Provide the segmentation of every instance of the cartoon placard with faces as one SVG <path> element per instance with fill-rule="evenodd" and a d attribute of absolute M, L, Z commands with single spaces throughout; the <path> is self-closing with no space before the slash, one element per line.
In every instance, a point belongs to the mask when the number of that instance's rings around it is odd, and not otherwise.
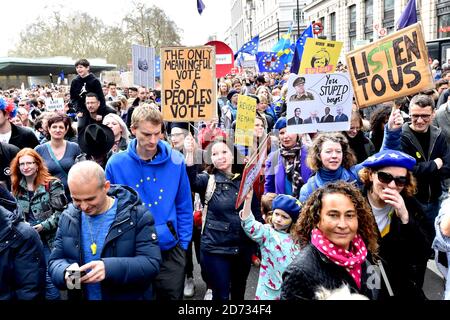
<path fill-rule="evenodd" d="M 301 75 L 291 74 L 288 81 L 288 91 L 286 99 L 287 103 L 287 133 L 303 133 L 320 132 L 343 131 L 349 130 L 353 98 L 353 89 L 349 75 L 345 73 L 331 73 L 327 74 L 309 74 Z"/>

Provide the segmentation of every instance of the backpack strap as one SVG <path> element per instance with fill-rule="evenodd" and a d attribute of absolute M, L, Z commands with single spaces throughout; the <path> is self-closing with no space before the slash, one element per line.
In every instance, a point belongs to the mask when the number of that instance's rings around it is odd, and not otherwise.
<path fill-rule="evenodd" d="M 205 226 L 206 217 L 208 209 L 208 204 L 215 190 L 216 184 L 215 177 L 213 174 L 209 174 L 208 182 L 205 194 L 205 201 L 202 212 L 202 227 L 201 231 L 203 234 L 204 224 Z"/>

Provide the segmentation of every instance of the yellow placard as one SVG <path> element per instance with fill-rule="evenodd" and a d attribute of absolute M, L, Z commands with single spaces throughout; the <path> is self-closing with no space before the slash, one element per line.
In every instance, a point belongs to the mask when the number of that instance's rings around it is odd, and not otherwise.
<path fill-rule="evenodd" d="M 215 117 L 217 108 L 216 101 L 215 46 L 203 46 L 201 47 L 173 47 L 161 48 L 161 71 L 162 93 L 162 109 L 164 121 L 192 121 L 211 120 Z"/>
<path fill-rule="evenodd" d="M 299 74 L 334 73 L 342 47 L 342 42 L 319 39 L 311 38 L 307 38 L 304 48 L 300 66 Z"/>
<path fill-rule="evenodd" d="M 416 93 L 434 87 L 430 69 L 428 62 L 428 56 L 423 36 L 422 27 L 419 22 L 385 37 L 368 45 L 353 51 L 347 54 L 346 58 L 353 85 L 357 103 L 360 108 L 366 107 Z"/>
<path fill-rule="evenodd" d="M 253 146 L 253 141 L 256 112 L 256 99 L 246 96 L 242 95 L 238 95 L 237 119 L 236 123 L 235 138 L 235 144 L 246 146 Z"/>

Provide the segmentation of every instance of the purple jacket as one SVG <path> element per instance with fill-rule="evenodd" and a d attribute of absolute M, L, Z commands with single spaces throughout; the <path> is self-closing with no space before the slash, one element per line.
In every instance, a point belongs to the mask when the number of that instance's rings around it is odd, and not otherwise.
<path fill-rule="evenodd" d="M 286 177 L 285 170 L 279 148 L 273 152 L 269 154 L 265 167 L 265 180 L 264 193 L 273 192 L 279 194 L 285 194 L 285 181 Z M 306 164 L 307 152 L 307 147 L 302 146 L 301 151 L 301 158 L 300 173 L 304 183 L 306 183 L 311 175 L 312 171 Z"/>

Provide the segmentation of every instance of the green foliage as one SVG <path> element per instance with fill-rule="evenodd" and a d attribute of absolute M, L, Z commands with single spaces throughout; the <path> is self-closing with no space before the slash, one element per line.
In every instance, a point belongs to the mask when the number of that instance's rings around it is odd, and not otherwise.
<path fill-rule="evenodd" d="M 134 7 L 124 17 L 120 22 L 112 26 L 107 25 L 97 18 L 91 17 L 88 13 L 74 12 L 67 16 L 63 16 L 59 11 L 54 11 L 50 17 L 40 17 L 24 29 L 20 34 L 20 39 L 16 48 L 9 51 L 9 56 L 32 58 L 59 56 L 68 56 L 74 59 L 85 57 L 90 58 L 104 58 L 109 63 L 116 64 L 119 68 L 126 67 L 131 60 L 131 44 L 135 43 L 156 48 L 157 53 L 162 46 L 175 46 L 181 44 L 180 36 L 181 30 L 166 15 L 162 10 L 155 6 L 149 7 L 142 3 L 134 3 Z"/>

